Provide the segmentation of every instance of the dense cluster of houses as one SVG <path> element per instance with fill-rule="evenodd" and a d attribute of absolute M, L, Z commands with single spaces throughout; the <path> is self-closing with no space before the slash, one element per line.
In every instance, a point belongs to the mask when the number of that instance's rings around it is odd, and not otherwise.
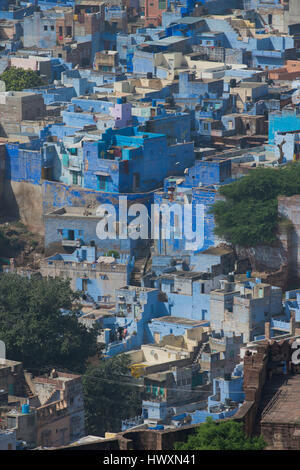
<path fill-rule="evenodd" d="M 89 328 L 96 323 L 100 327 L 98 341 L 103 350 L 102 361 L 124 352 L 130 358 L 131 372 L 144 388 L 140 415 L 123 421 L 122 430 L 150 427 L 160 429 L 202 423 L 209 416 L 216 420 L 234 416 L 244 401 L 242 348 L 247 344 L 268 338 L 293 335 L 300 319 L 300 291 L 281 288 L 263 273 L 252 272 L 249 261 L 239 259 L 232 249 L 216 236 L 211 206 L 220 199 L 219 188 L 244 176 L 256 167 L 278 167 L 300 159 L 300 67 L 298 63 L 300 38 L 300 3 L 296 0 L 108 0 L 34 0 L 30 2 L 0 0 L 0 73 L 12 67 L 36 71 L 45 83 L 41 87 L 7 92 L 5 83 L 0 81 L 0 208 L 5 215 L 18 215 L 29 229 L 44 236 L 44 257 L 38 260 L 34 269 L 46 277 L 70 278 L 72 289 L 82 292 L 82 313 L 78 321 Z M 0 449 L 43 446 L 52 447 L 68 444 L 84 437 L 84 412 L 80 377 L 53 371 L 51 377 L 32 377 L 22 370 L 22 364 L 5 359 L 0 365 Z M 129 217 L 132 206 L 146 208 L 148 218 L 142 225 L 155 225 L 156 236 L 122 237 L 121 199 L 126 201 Z M 107 215 L 98 211 L 112 205 L 116 213 L 116 237 L 99 237 L 99 224 Z M 295 240 L 300 233 L 298 199 L 280 198 L 280 211 L 295 221 Z M 151 207 L 163 204 L 171 214 L 169 235 L 165 236 L 162 218 L 151 222 Z M 295 241 L 289 268 L 300 278 L 300 252 Z M 27 268 L 10 259 L 2 268 L 3 274 L 10 271 L 25 272 Z M 195 240 L 180 230 L 189 217 Z M 197 211 L 199 207 L 201 220 L 198 227 Z"/>

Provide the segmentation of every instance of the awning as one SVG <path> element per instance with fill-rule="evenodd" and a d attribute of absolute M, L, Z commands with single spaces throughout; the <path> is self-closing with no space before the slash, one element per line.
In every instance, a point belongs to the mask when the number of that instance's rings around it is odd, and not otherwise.
<path fill-rule="evenodd" d="M 109 177 L 111 175 L 107 172 L 101 171 L 95 171 L 94 174 L 96 175 Z"/>

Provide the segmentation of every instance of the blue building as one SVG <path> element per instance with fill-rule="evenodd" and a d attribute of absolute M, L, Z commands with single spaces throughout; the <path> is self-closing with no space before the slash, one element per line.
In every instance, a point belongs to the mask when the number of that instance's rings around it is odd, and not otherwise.
<path fill-rule="evenodd" d="M 186 318 L 184 314 L 185 310 L 181 304 L 181 311 L 182 317 L 171 316 L 167 316 L 155 319 L 152 320 L 149 326 L 153 340 L 158 343 L 166 336 L 170 335 L 179 336 L 185 336 L 187 330 L 192 330 L 196 328 L 209 326 L 209 322 L 207 321 Z"/>
<path fill-rule="evenodd" d="M 196 79 L 193 73 L 183 72 L 179 74 L 179 92 L 174 94 L 174 99 L 179 103 L 183 103 L 193 109 L 200 104 L 203 98 L 216 99 L 221 97 L 223 93 L 223 80 L 219 79 Z"/>
<path fill-rule="evenodd" d="M 219 241 L 214 232 L 214 219 L 213 215 L 210 211 L 211 206 L 221 197 L 218 192 L 218 186 L 227 183 L 231 181 L 231 162 L 224 160 L 202 160 L 196 162 L 192 168 L 185 170 L 186 178 L 169 178 L 165 180 L 163 192 L 156 192 L 154 202 L 162 207 L 163 203 L 168 208 L 157 222 L 157 229 L 154 243 L 155 255 L 171 256 L 203 251 L 215 245 Z M 167 220 L 170 220 L 167 233 L 164 228 Z"/>
<path fill-rule="evenodd" d="M 283 110 L 283 111 L 271 113 L 269 115 L 269 144 L 274 146 L 275 142 L 275 132 L 283 132 L 300 131 L 300 115 L 297 110 Z"/>
<path fill-rule="evenodd" d="M 36 139 L 28 143 L 5 143 L 6 150 L 5 167 L 5 179 L 10 181 L 21 182 L 26 182 L 38 185 L 42 183 L 42 179 L 47 175 L 51 176 L 52 172 L 52 163 L 51 159 L 44 158 L 41 149 L 41 139 Z"/>
<path fill-rule="evenodd" d="M 152 342 L 152 338 L 149 326 L 150 321 L 154 318 L 166 315 L 166 311 L 165 306 L 161 299 L 160 291 L 158 289 L 139 287 L 129 285 L 115 291 L 116 299 L 116 305 L 115 322 L 108 337 L 105 351 L 106 357 L 111 357 L 120 353 L 140 348 L 142 344 Z"/>
<path fill-rule="evenodd" d="M 221 279 L 223 274 L 213 275 L 212 273 L 187 271 L 177 271 L 169 273 L 162 274 L 158 277 L 154 277 L 150 280 L 152 287 L 158 287 L 165 296 L 165 303 L 167 311 L 172 317 L 203 322 L 202 326 L 205 326 L 205 321 L 209 323 L 210 315 L 210 291 L 219 287 L 219 279 Z M 164 328 L 157 329 L 160 323 L 151 326 L 151 331 L 156 332 L 162 336 L 164 332 Z M 182 334 L 182 330 L 178 330 L 177 334 Z M 169 329 L 173 331 L 172 325 Z M 171 317 L 169 321 L 173 321 Z"/>
<path fill-rule="evenodd" d="M 101 191 L 106 191 L 114 193 L 146 191 L 150 191 L 160 186 L 164 177 L 173 174 L 182 174 L 183 167 L 190 167 L 194 161 L 194 151 L 192 143 L 181 143 L 169 146 L 165 135 L 139 132 L 136 128 L 131 127 L 118 130 L 107 130 L 102 136 L 102 140 L 95 142 L 83 142 L 83 157 L 85 162 L 84 187 Z"/>
<path fill-rule="evenodd" d="M 115 299 L 115 290 L 126 285 L 130 282 L 130 277 L 134 264 L 134 258 L 127 254 L 123 254 L 112 256 L 99 256 L 99 250 L 94 246 L 90 246 L 82 245 L 71 253 L 58 253 L 47 258 L 40 263 L 40 270 L 42 275 L 46 277 L 60 277 L 70 279 L 72 290 L 82 292 L 83 299 L 89 301 L 97 307 L 114 305 Z"/>
<path fill-rule="evenodd" d="M 212 418 L 214 420 L 218 420 L 228 418 L 234 416 L 243 402 L 245 397 L 243 390 L 243 362 L 242 364 L 237 365 L 231 375 L 225 377 L 215 378 L 213 381 L 213 395 L 208 397 L 208 405 L 207 409 L 197 410 L 191 413 L 185 413 L 172 417 L 172 422 L 177 428 L 186 422 L 187 415 L 191 416 L 189 420 L 190 424 L 197 424 L 204 423 L 208 417 Z"/>
<path fill-rule="evenodd" d="M 100 217 L 97 212 L 98 207 L 102 202 L 97 203 L 93 193 L 89 204 L 85 207 L 73 206 L 71 205 L 47 212 L 45 209 L 44 221 L 45 231 L 45 249 L 46 255 L 51 255 L 62 252 L 62 250 L 69 252 L 73 252 L 75 248 L 80 248 L 81 245 L 92 245 L 97 247 L 97 253 L 100 255 L 106 255 L 110 250 L 114 250 L 119 254 L 128 254 L 131 256 L 145 256 L 147 244 L 147 240 L 139 239 L 135 240 L 129 237 L 122 239 L 116 235 L 115 237 L 99 238 L 98 227 L 99 222 L 106 221 L 105 217 Z M 77 191 L 75 198 L 80 200 L 80 196 Z M 113 202 L 108 198 L 106 202 L 111 203 Z"/>

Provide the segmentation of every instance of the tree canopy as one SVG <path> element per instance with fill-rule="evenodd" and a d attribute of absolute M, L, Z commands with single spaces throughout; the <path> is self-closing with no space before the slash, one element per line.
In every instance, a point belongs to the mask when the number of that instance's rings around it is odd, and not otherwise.
<path fill-rule="evenodd" d="M 248 247 L 264 244 L 272 244 L 276 242 L 277 236 L 278 225 L 282 220 L 278 212 L 277 196 L 291 196 L 296 194 L 300 194 L 300 163 L 291 163 L 284 167 L 280 168 L 258 168 L 250 172 L 250 174 L 228 185 L 221 186 L 219 192 L 226 199 L 218 201 L 213 205 L 211 210 L 215 217 L 216 226 L 215 231 L 216 235 L 229 242 L 234 246 Z"/>
<path fill-rule="evenodd" d="M 251 438 L 247 438 L 243 430 L 243 424 L 232 420 L 215 422 L 211 417 L 207 418 L 206 422 L 200 425 L 195 433 L 189 436 L 187 442 L 183 443 L 178 442 L 174 444 L 174 449 L 177 450 L 262 450 L 267 446 L 262 436 Z"/>
<path fill-rule="evenodd" d="M 31 70 L 24 70 L 23 68 L 11 67 L 6 70 L 0 75 L 0 80 L 5 81 L 6 91 L 22 91 L 23 89 L 37 87 L 43 85 L 44 83 L 41 77 L 35 71 Z"/>
<path fill-rule="evenodd" d="M 108 431 L 113 432 L 117 432 L 121 430 L 121 421 L 126 418 L 133 417 L 140 414 L 141 403 L 139 387 L 135 383 L 134 379 L 130 375 L 130 370 L 128 369 L 129 361 L 125 355 L 120 355 L 109 359 L 103 360 L 98 366 L 89 368 L 83 377 L 83 384 L 85 408 L 86 426 L 87 433 L 102 436 Z"/>
<path fill-rule="evenodd" d="M 84 372 L 87 358 L 96 354 L 97 350 L 96 340 L 97 334 L 96 329 L 88 331 L 86 327 L 78 322 L 78 314 L 79 306 L 75 306 L 77 295 L 71 290 L 69 281 L 57 278 L 53 279 L 26 277 L 15 274 L 1 274 L 0 279 L 0 339 L 6 343 L 7 358 L 11 360 L 22 361 L 25 368 L 33 372 L 46 371 L 53 367 L 76 372 Z"/>

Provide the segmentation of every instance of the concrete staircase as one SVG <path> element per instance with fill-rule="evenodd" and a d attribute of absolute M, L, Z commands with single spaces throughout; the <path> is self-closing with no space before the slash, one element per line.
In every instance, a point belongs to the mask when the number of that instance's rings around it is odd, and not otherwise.
<path fill-rule="evenodd" d="M 131 275 L 130 281 L 130 285 L 137 286 L 141 286 L 141 281 L 143 277 L 147 261 L 147 257 L 140 257 L 135 260 L 134 268 L 133 269 Z"/>
<path fill-rule="evenodd" d="M 90 294 L 86 293 L 85 294 L 86 298 L 85 302 L 89 303 L 87 304 L 92 304 L 95 309 L 99 308 L 99 305 Z"/>
<path fill-rule="evenodd" d="M 206 344 L 207 343 L 203 343 L 201 341 L 195 349 L 194 348 L 193 357 L 193 364 L 199 363 L 198 362 L 199 360 Z"/>

